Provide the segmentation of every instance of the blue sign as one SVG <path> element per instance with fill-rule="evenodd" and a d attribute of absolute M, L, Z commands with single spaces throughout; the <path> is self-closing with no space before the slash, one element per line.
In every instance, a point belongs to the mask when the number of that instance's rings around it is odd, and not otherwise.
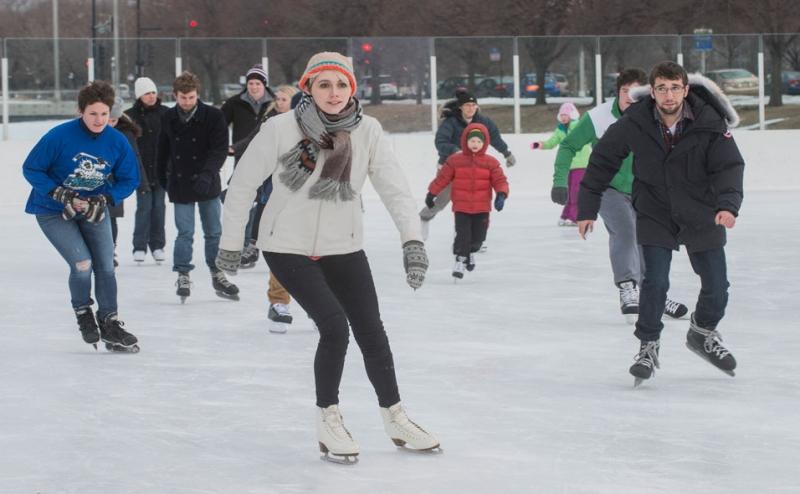
<path fill-rule="evenodd" d="M 693 39 L 694 39 L 694 50 L 699 51 L 712 51 L 712 36 L 708 35 L 695 35 Z"/>

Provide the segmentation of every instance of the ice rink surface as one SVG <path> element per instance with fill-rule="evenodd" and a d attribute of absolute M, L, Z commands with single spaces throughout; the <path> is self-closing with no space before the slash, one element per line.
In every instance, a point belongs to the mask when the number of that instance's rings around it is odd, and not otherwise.
<path fill-rule="evenodd" d="M 727 253 L 731 286 L 728 313 L 718 328 L 740 364 L 733 379 L 698 358 L 683 346 L 689 321 L 667 320 L 662 338 L 661 371 L 636 391 L 627 370 L 639 346 L 620 313 L 607 255 L 607 235 L 601 223 L 587 241 L 580 241 L 574 228 L 556 227 L 559 209 L 548 200 L 554 153 L 529 151 L 530 135 L 508 138 L 520 164 L 508 171 L 511 193 L 504 212 L 492 214 L 487 253 L 478 256 L 476 270 L 456 285 L 451 277 L 452 214 L 445 212 L 433 221 L 428 246 L 431 265 L 424 287 L 415 293 L 404 282 L 399 236 L 374 190 L 364 189 L 366 245 L 396 363 L 401 395 L 412 419 L 441 438 L 444 455 L 428 456 L 399 452 L 383 432 L 378 405 L 352 340 L 340 393 L 344 421 L 361 447 L 360 464 L 346 467 L 320 462 L 315 436 L 312 362 L 318 335 L 298 305 L 291 306 L 296 321 L 285 336 L 267 332 L 267 271 L 264 262 L 232 279 L 241 288 L 242 300 L 234 303 L 216 297 L 202 259 L 202 232 L 197 227 L 193 296 L 180 306 L 169 261 L 175 231 L 168 207 L 168 263 L 134 265 L 130 248 L 135 201 L 129 200 L 120 223 L 119 316 L 139 339 L 142 351 L 134 356 L 96 351 L 81 341 L 69 303 L 66 265 L 22 208 L 29 189 L 20 172 L 21 163 L 41 130 L 29 124 L 16 130 L 18 139 L 0 144 L 4 193 L 0 199 L 0 257 L 4 286 L 0 316 L 0 492 L 5 493 L 734 493 L 800 493 L 797 465 L 800 436 L 800 328 L 795 310 L 800 298 L 800 234 L 791 219 L 799 198 L 795 154 L 798 133 L 737 133 L 748 160 L 745 200 L 736 228 L 730 232 Z M 436 163 L 430 133 L 391 136 L 420 205 Z M 683 251 L 674 255 L 670 296 L 692 307 L 700 286 Z"/>

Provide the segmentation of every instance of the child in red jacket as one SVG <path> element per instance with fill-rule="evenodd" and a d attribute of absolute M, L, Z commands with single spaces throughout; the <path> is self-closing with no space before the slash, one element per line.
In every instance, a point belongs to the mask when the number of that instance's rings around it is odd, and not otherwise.
<path fill-rule="evenodd" d="M 463 278 L 465 269 L 471 272 L 475 266 L 475 254 L 486 238 L 492 201 L 492 189 L 496 192 L 494 204 L 496 210 L 501 211 L 509 192 L 507 180 L 498 161 L 485 153 L 490 143 L 488 130 L 482 124 L 474 123 L 467 126 L 461 137 L 462 152 L 451 155 L 440 169 L 436 177 L 430 185 L 425 201 L 428 208 L 433 208 L 436 196 L 452 182 L 452 208 L 455 214 L 456 237 L 453 248 L 456 260 L 452 275 L 457 279 Z"/>

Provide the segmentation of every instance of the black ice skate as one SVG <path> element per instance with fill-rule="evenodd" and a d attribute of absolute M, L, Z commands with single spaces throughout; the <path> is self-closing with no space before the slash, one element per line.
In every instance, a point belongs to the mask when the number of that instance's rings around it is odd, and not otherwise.
<path fill-rule="evenodd" d="M 239 300 L 239 290 L 237 286 L 227 280 L 223 271 L 219 270 L 214 270 L 212 273 L 212 286 L 219 297 L 237 301 Z"/>
<path fill-rule="evenodd" d="M 620 302 L 620 309 L 628 324 L 635 324 L 638 317 L 639 307 L 639 289 L 635 281 L 631 280 L 629 280 L 618 283 Z"/>
<path fill-rule="evenodd" d="M 635 356 L 635 363 L 630 367 L 629 371 L 635 378 L 634 387 L 638 387 L 643 381 L 651 378 L 654 374 L 656 368 L 660 368 L 658 356 L 660 345 L 659 339 L 654 341 L 640 341 L 640 352 Z"/>
<path fill-rule="evenodd" d="M 287 332 L 289 327 L 293 323 L 293 318 L 289 311 L 287 304 L 275 303 L 276 304 L 271 304 L 268 313 L 268 318 L 270 321 L 269 328 L 269 332 L 282 334 Z"/>
<path fill-rule="evenodd" d="M 106 349 L 113 352 L 139 353 L 140 349 L 138 345 L 138 339 L 123 328 L 124 323 L 118 320 L 116 313 L 111 313 L 102 321 L 98 314 L 98 321 L 100 321 L 100 336 L 102 340 L 106 345 Z"/>
<path fill-rule="evenodd" d="M 687 334 L 686 346 L 693 352 L 719 369 L 732 377 L 735 376 L 734 370 L 737 364 L 735 359 L 731 353 L 721 343 L 722 340 L 720 335 L 716 330 L 706 329 L 697 325 L 692 314 L 691 319 L 690 328 Z"/>
<path fill-rule="evenodd" d="M 250 240 L 247 246 L 243 250 L 240 262 L 240 268 L 245 269 L 249 269 L 255 267 L 256 264 L 259 257 L 259 251 L 254 242 L 256 241 Z"/>
<path fill-rule="evenodd" d="M 468 258 L 467 259 L 465 267 L 467 271 L 472 272 L 475 268 L 475 253 L 470 253 Z"/>
<path fill-rule="evenodd" d="M 452 273 L 453 278 L 454 276 L 455 281 L 464 277 L 464 270 L 465 272 L 467 258 L 463 256 L 456 256 L 455 264 Z"/>
<path fill-rule="evenodd" d="M 180 298 L 182 304 L 184 304 L 186 300 L 190 295 L 191 283 L 190 278 L 188 273 L 179 272 L 178 279 L 177 278 L 176 285 L 177 288 L 176 293 Z"/>
<path fill-rule="evenodd" d="M 688 309 L 685 305 L 667 298 L 665 305 L 664 314 L 669 316 L 675 319 L 680 319 L 688 313 Z"/>
<path fill-rule="evenodd" d="M 97 343 L 100 339 L 99 329 L 93 313 L 90 307 L 83 307 L 75 311 L 80 332 L 85 343 L 93 345 L 96 350 L 97 348 Z"/>

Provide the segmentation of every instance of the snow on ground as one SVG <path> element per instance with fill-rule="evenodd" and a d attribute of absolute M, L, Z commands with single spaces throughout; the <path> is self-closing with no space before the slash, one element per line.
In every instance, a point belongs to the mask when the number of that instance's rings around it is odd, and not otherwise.
<path fill-rule="evenodd" d="M 285 336 L 266 332 L 267 274 L 263 261 L 234 279 L 243 291 L 238 304 L 214 296 L 206 270 L 193 271 L 194 291 L 186 305 L 179 305 L 169 264 L 135 266 L 129 249 L 135 204 L 129 200 L 120 226 L 119 315 L 140 339 L 142 353 L 129 356 L 96 351 L 81 341 L 69 303 L 66 266 L 22 208 L 29 189 L 19 168 L 30 147 L 48 125 L 14 124 L 13 141 L 0 143 L 2 194 L 0 260 L 6 288 L 0 318 L 0 493 L 492 493 L 787 493 L 800 491 L 796 470 L 800 384 L 797 360 L 800 344 L 793 307 L 800 298 L 799 233 L 785 218 L 797 203 L 800 178 L 792 160 L 799 131 L 740 132 L 736 135 L 748 160 L 745 202 L 727 249 L 731 285 L 729 310 L 719 329 L 740 363 L 733 379 L 692 355 L 682 344 L 689 321 L 666 321 L 662 344 L 662 368 L 651 382 L 634 391 L 627 369 L 638 346 L 619 312 L 607 257 L 607 235 L 601 226 L 584 242 L 573 229 L 555 227 L 559 209 L 548 200 L 553 152 L 530 152 L 527 146 L 534 136 L 508 136 L 520 164 L 510 170 L 511 195 L 503 213 L 493 213 L 487 253 L 479 255 L 477 269 L 457 285 L 450 279 L 452 216 L 444 213 L 433 222 L 428 247 L 432 264 L 425 285 L 415 293 L 405 284 L 398 235 L 373 190 L 365 190 L 366 247 L 380 296 L 382 315 L 393 347 L 402 397 L 413 419 L 440 437 L 445 454 L 425 456 L 399 452 L 384 435 L 377 406 L 355 343 L 351 345 L 341 390 L 341 406 L 347 425 L 362 447 L 361 462 L 350 468 L 320 462 L 315 437 L 312 363 L 317 335 L 300 308 L 293 303 L 296 322 Z M 431 134 L 392 135 L 420 204 L 436 163 Z M 699 285 L 683 252 L 674 256 L 671 297 L 691 304 Z M 195 257 L 201 266 L 202 235 L 198 227 Z M 168 208 L 169 247 L 176 234 Z"/>

